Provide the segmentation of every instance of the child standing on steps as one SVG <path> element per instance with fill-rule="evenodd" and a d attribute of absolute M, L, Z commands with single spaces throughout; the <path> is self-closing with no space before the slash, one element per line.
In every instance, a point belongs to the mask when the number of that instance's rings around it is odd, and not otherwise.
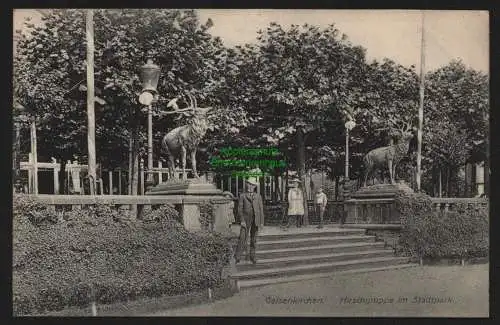
<path fill-rule="evenodd" d="M 225 205 L 225 209 L 224 211 L 226 219 L 227 220 L 225 220 L 230 230 L 232 226 L 235 222 L 234 209 L 234 197 L 232 193 L 228 191 L 226 191 L 222 192 L 223 196 L 231 200 L 228 204 Z"/>
<path fill-rule="evenodd" d="M 296 226 L 301 228 L 304 214 L 304 204 L 302 190 L 298 187 L 299 179 L 293 179 L 289 182 L 291 187 L 288 193 L 288 220 L 286 228 L 289 228 L 291 224 L 291 219 L 296 218 Z"/>
<path fill-rule="evenodd" d="M 323 228 L 323 218 L 327 203 L 327 197 L 325 193 L 323 192 L 322 187 L 319 187 L 315 196 L 315 207 L 316 213 L 319 217 L 320 218 L 320 222 L 318 226 L 318 228 Z"/>

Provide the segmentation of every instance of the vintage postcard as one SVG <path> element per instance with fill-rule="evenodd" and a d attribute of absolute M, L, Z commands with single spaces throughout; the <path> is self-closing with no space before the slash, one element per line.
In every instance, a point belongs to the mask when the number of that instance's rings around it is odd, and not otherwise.
<path fill-rule="evenodd" d="M 489 121 L 489 15 L 488 11 L 404 10 L 160 9 L 33 9 L 14 9 L 13 106 L 13 316 L 157 316 L 462 317 L 489 317 L 489 190 L 490 186 Z"/>

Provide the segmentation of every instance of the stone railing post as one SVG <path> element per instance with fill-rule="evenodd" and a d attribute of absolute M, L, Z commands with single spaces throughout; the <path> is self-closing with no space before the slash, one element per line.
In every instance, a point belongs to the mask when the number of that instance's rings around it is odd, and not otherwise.
<path fill-rule="evenodd" d="M 381 204 L 376 204 L 375 206 L 376 208 L 377 213 L 378 211 L 378 216 L 376 216 L 376 223 L 383 223 L 382 220 L 383 216 L 382 215 L 382 209 Z M 371 221 L 370 223 L 372 223 Z"/>
<path fill-rule="evenodd" d="M 158 163 L 158 170 L 159 168 L 158 177 L 159 181 L 158 181 L 160 185 L 163 181 L 163 177 L 162 168 L 163 168 L 162 163 L 160 160 Z"/>
<path fill-rule="evenodd" d="M 144 159 L 142 158 L 141 157 L 139 170 L 140 172 L 140 194 L 143 195 L 144 195 L 145 191 L 145 180 L 144 163 Z"/>

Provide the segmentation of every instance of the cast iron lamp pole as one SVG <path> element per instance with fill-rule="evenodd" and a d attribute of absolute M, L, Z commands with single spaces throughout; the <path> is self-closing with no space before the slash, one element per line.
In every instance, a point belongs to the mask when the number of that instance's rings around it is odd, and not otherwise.
<path fill-rule="evenodd" d="M 147 150 L 148 158 L 148 174 L 146 182 L 147 187 L 152 186 L 154 182 L 152 173 L 153 165 L 153 157 L 152 114 L 152 105 L 158 98 L 157 86 L 161 70 L 159 66 L 153 63 L 152 59 L 148 57 L 147 63 L 141 67 L 141 78 L 143 89 L 141 94 L 139 97 L 139 102 L 148 107 L 148 146 Z"/>

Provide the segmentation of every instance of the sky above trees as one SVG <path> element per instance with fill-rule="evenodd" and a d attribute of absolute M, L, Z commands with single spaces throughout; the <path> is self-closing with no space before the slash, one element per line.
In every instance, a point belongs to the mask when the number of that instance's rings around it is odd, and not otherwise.
<path fill-rule="evenodd" d="M 202 9 L 198 11 L 201 23 L 212 18 L 214 25 L 210 30 L 211 35 L 220 36 L 226 46 L 241 45 L 245 43 L 256 43 L 257 29 L 265 29 L 272 20 L 286 27 L 292 24 L 312 24 L 322 28 L 334 22 L 339 30 L 347 35 L 352 43 L 367 48 L 367 59 L 380 59 L 387 57 L 405 66 L 420 65 L 420 32 L 421 12 L 404 10 L 269 10 Z M 426 11 L 426 31 L 427 41 L 426 64 L 427 70 L 433 70 L 445 65 L 453 59 L 460 58 L 464 64 L 476 70 L 487 72 L 489 68 L 489 19 L 487 11 Z M 39 19 L 39 15 L 34 9 L 15 10 L 14 17 L 14 29 L 22 28 L 23 17 L 32 16 L 35 24 Z"/>

